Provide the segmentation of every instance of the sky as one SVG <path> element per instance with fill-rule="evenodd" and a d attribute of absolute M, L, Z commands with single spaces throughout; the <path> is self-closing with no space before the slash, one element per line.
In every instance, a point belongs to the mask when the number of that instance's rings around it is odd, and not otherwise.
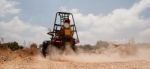
<path fill-rule="evenodd" d="M 88 44 L 86 43 L 95 44 L 97 40 L 112 41 L 128 41 L 129 39 L 133 39 L 138 42 L 150 42 L 150 13 L 150 0 L 0 0 L 0 38 L 4 38 L 5 43 L 6 42 L 11 41 L 17 41 L 22 44 L 26 42 L 27 43 L 34 43 L 32 42 L 39 44 L 41 43 L 45 40 L 49 40 L 50 36 L 47 35 L 48 29 L 52 29 L 53 24 L 56 12 L 61 11 L 69 12 L 73 13 L 77 27 L 78 32 L 80 40 L 80 44 Z"/>

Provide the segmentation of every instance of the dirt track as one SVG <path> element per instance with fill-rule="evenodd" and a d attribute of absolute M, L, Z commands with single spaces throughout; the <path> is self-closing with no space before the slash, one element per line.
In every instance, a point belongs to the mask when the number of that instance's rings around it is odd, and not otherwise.
<path fill-rule="evenodd" d="M 38 56 L 39 57 L 30 58 L 30 57 L 22 59 L 18 59 L 15 61 L 13 61 L 6 63 L 0 65 L 1 66 L 0 69 L 150 69 L 150 63 L 149 61 L 141 60 L 128 61 L 122 62 L 77 62 L 65 61 L 61 60 L 63 61 L 58 60 L 60 61 L 54 61 L 46 59 L 43 58 Z"/>
<path fill-rule="evenodd" d="M 0 69 L 150 69 L 150 61 L 145 61 L 143 60 L 139 61 L 141 60 L 136 61 L 120 62 L 106 62 L 92 63 L 88 62 L 90 63 L 84 62 L 77 62 L 61 61 L 50 61 L 50 60 L 48 61 L 45 59 L 38 58 L 34 59 L 34 60 L 30 58 L 26 58 L 25 60 L 21 60 L 9 62 L 6 64 L 2 64 Z"/>
<path fill-rule="evenodd" d="M 0 56 L 4 55 L 7 56 L 5 57 L 0 57 L 1 59 L 5 59 L 4 60 L 0 62 L 0 69 L 150 69 L 150 53 L 149 48 L 140 48 L 140 49 L 136 55 L 124 56 L 123 57 L 119 55 L 119 56 L 113 51 L 115 50 L 116 52 L 116 48 L 115 49 L 105 50 L 107 51 L 101 54 L 80 54 L 76 55 L 62 56 L 57 56 L 50 59 L 50 57 L 45 58 L 38 54 L 39 55 L 29 55 L 21 53 L 23 55 L 18 54 L 18 52 L 7 52 L 7 55 L 5 55 L 6 53 L 6 51 L 5 50 L 5 54 L 2 54 L 2 51 Z M 14 59 L 9 59 L 10 57 Z M 117 49 L 121 49 L 119 48 L 117 48 Z M 123 51 L 126 49 L 122 48 L 124 49 Z M 31 54 L 33 54 L 32 52 Z M 134 51 L 135 53 L 135 50 Z"/>

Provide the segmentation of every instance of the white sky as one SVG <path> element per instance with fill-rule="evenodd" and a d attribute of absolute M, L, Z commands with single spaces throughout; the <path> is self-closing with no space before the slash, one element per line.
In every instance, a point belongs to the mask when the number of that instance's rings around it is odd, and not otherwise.
<path fill-rule="evenodd" d="M 53 27 L 52 26 L 54 20 L 54 16 L 57 11 L 63 11 L 72 12 L 74 15 L 79 35 L 81 43 L 81 44 L 90 43 L 94 44 L 97 40 L 118 41 L 125 41 L 129 39 L 133 38 L 137 41 L 144 42 L 149 42 L 150 40 L 150 16 L 149 12 L 150 6 L 150 0 L 104 0 L 100 0 L 92 1 L 94 0 L 81 1 L 80 3 L 80 0 L 75 1 L 71 0 L 59 0 L 53 1 L 54 3 L 50 0 L 43 0 L 45 1 L 37 0 L 0 0 L 0 37 L 5 39 L 5 41 L 19 41 L 19 43 L 23 43 L 25 41 L 29 43 L 34 42 L 39 44 L 43 41 L 49 39 L 49 36 L 45 33 L 47 32 L 49 27 Z"/>

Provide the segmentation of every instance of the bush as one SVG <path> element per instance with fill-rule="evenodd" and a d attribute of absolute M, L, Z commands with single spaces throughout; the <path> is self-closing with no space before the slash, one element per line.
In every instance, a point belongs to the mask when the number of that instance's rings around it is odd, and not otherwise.
<path fill-rule="evenodd" d="M 10 42 L 6 43 L 0 44 L 0 48 L 3 49 L 11 49 L 13 51 L 20 49 L 23 49 L 23 46 L 18 46 L 20 45 L 16 42 Z"/>
<path fill-rule="evenodd" d="M 8 47 L 13 51 L 18 50 L 20 48 L 17 42 L 11 42 L 13 43 L 8 43 Z"/>
<path fill-rule="evenodd" d="M 30 48 L 37 48 L 37 44 L 36 43 L 32 43 L 30 46 Z"/>
<path fill-rule="evenodd" d="M 84 45 L 80 46 L 79 47 L 79 48 L 85 50 L 86 51 L 94 49 L 94 47 L 89 44 Z"/>
<path fill-rule="evenodd" d="M 96 46 L 95 44 L 96 48 L 101 48 L 102 47 L 107 48 L 109 45 L 109 43 L 105 41 L 100 41 L 102 40 L 98 41 L 97 40 Z"/>

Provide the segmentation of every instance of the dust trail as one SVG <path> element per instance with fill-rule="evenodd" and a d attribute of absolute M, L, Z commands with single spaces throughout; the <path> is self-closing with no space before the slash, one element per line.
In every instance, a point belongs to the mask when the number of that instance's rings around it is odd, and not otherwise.
<path fill-rule="evenodd" d="M 112 47 L 103 51 L 101 54 L 96 54 L 82 53 L 67 55 L 53 55 L 53 59 L 50 60 L 61 61 L 76 62 L 95 62 L 93 63 L 98 62 L 122 62 L 131 61 L 142 60 L 146 60 L 150 61 L 150 48 L 146 48 L 137 46 L 138 47 L 123 46 L 119 46 L 121 47 L 112 48 Z"/>

